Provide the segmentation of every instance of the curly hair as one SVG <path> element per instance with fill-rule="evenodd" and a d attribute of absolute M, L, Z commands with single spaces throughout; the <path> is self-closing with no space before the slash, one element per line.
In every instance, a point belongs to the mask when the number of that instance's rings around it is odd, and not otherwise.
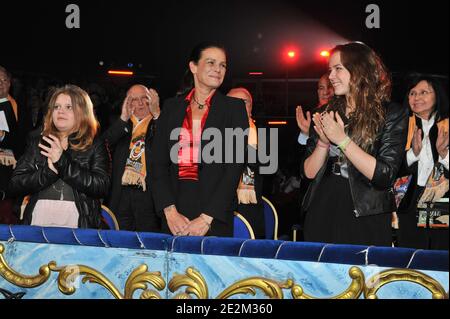
<path fill-rule="evenodd" d="M 86 91 L 75 85 L 65 85 L 64 87 L 58 88 L 53 92 L 49 100 L 48 109 L 47 113 L 44 119 L 44 124 L 43 135 L 47 136 L 51 134 L 59 137 L 59 133 L 53 122 L 52 115 L 54 111 L 56 101 L 59 95 L 63 94 L 68 95 L 71 99 L 74 110 L 76 124 L 71 135 L 70 134 L 69 143 L 71 148 L 78 151 L 83 151 L 92 145 L 94 139 L 98 131 L 99 125 L 94 114 L 92 101 Z"/>
<path fill-rule="evenodd" d="M 331 55 L 338 52 L 340 53 L 341 63 L 350 72 L 349 96 L 334 96 L 330 102 L 328 109 L 337 111 L 342 115 L 344 114 L 349 100 L 355 105 L 354 111 L 349 115 L 348 131 L 353 141 L 366 151 L 370 149 L 374 142 L 379 131 L 384 124 L 386 111 L 384 104 L 390 101 L 392 87 L 392 83 L 390 75 L 386 67 L 380 58 L 373 50 L 363 43 L 356 42 L 336 46 L 331 52 Z"/>

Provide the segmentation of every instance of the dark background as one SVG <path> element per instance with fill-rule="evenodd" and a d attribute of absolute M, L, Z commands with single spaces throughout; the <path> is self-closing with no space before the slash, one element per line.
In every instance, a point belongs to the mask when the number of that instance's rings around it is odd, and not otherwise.
<path fill-rule="evenodd" d="M 434 0 L 418 3 L 403 0 L 393 1 L 318 0 L 312 1 L 234 1 L 195 0 L 187 1 L 139 1 L 3 1 L 0 5 L 2 35 L 1 64 L 13 70 L 40 72 L 62 76 L 104 76 L 108 67 L 125 67 L 131 61 L 137 74 L 156 77 L 152 82 L 166 95 L 173 95 L 184 71 L 191 48 L 198 42 L 204 40 L 214 40 L 224 43 L 228 51 L 229 67 L 226 85 L 231 85 L 231 79 L 246 77 L 248 72 L 254 70 L 263 71 L 266 78 L 285 77 L 286 67 L 282 57 L 283 49 L 290 45 L 299 48 L 300 58 L 289 69 L 289 77 L 318 77 L 326 68 L 326 63 L 317 56 L 320 48 L 330 48 L 339 43 L 351 40 L 363 41 L 380 53 L 389 68 L 394 72 L 420 71 L 448 75 L 448 1 Z M 67 15 L 64 8 L 71 3 L 79 4 L 81 14 L 81 29 L 66 29 L 65 22 Z M 369 3 L 379 4 L 381 14 L 381 29 L 368 29 L 365 25 L 366 14 L 365 9 Z M 101 60 L 106 63 L 103 68 L 97 63 Z"/>

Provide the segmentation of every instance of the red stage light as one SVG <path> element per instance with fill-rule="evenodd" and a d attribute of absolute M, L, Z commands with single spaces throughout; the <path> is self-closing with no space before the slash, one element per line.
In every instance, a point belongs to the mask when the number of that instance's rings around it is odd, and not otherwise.
<path fill-rule="evenodd" d="M 320 55 L 323 57 L 329 57 L 330 56 L 330 52 L 325 50 L 324 50 L 320 52 Z"/>
<path fill-rule="evenodd" d="M 256 76 L 260 76 L 264 74 L 263 72 L 249 72 L 249 75 Z"/>
<path fill-rule="evenodd" d="M 289 51 L 287 54 L 290 59 L 291 57 L 291 59 L 295 58 L 296 54 L 296 52 L 294 51 Z"/>

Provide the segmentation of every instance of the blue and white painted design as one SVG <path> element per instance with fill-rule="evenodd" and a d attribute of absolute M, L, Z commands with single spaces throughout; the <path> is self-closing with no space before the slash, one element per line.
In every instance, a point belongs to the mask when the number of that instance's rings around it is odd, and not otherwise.
<path fill-rule="evenodd" d="M 271 259 L 202 255 L 151 250 L 139 250 L 119 248 L 107 248 L 19 242 L 15 241 L 11 243 L 1 242 L 5 247 L 3 256 L 12 269 L 24 275 L 37 275 L 40 267 L 54 260 L 58 266 L 77 265 L 84 265 L 99 271 L 115 285 L 122 294 L 124 291 L 125 283 L 131 272 L 137 267 L 143 264 L 147 265 L 150 272 L 159 271 L 166 282 L 166 287 L 160 294 L 162 298 L 172 298 L 177 294 L 185 291 L 184 287 L 172 293 L 167 288 L 169 281 L 177 274 L 184 274 L 189 267 L 195 268 L 204 278 L 208 286 L 209 298 L 214 298 L 237 281 L 254 277 L 261 277 L 279 282 L 285 282 L 290 279 L 303 288 L 306 294 L 319 298 L 326 298 L 340 294 L 350 286 L 351 279 L 348 273 L 352 265 Z M 57 281 L 58 274 L 53 272 L 49 280 L 41 286 L 31 289 L 18 287 L 0 277 L 0 288 L 15 294 L 25 293 L 22 298 L 27 299 L 47 298 L 96 299 L 113 299 L 112 294 L 100 285 L 92 283 L 82 283 L 80 276 L 74 284 L 76 290 L 74 294 L 67 296 L 59 291 Z M 377 294 L 379 298 L 431 299 L 431 293 L 419 285 L 408 282 L 393 282 L 381 288 Z M 445 290 L 449 291 L 449 273 L 438 271 L 421 271 L 439 282 Z M 378 267 L 374 265 L 359 266 L 367 279 L 389 268 Z M 268 298 L 257 288 L 257 295 L 234 295 L 232 299 L 249 298 Z M 288 299 L 292 298 L 290 290 L 283 289 L 284 298 Z M 136 291 L 133 297 L 137 299 L 142 291 Z M 150 284 L 148 289 L 155 289 Z"/>

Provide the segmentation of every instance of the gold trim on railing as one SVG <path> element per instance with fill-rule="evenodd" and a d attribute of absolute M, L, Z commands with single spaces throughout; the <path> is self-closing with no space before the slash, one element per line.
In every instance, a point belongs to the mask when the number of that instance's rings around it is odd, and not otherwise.
<path fill-rule="evenodd" d="M 424 273 L 415 270 L 401 269 L 389 269 L 381 272 L 371 277 L 366 283 L 364 291 L 364 295 L 365 299 L 378 299 L 377 293 L 380 288 L 393 282 L 404 281 L 415 283 L 425 288 L 431 292 L 433 299 L 448 299 L 448 294 L 439 282 Z"/>
<path fill-rule="evenodd" d="M 140 297 L 142 299 L 161 299 L 161 297 L 157 291 L 147 289 L 148 284 L 150 284 L 156 288 L 159 291 L 163 290 L 166 286 L 166 282 L 162 277 L 160 271 L 154 272 L 148 272 L 148 267 L 144 264 L 139 266 L 131 273 L 126 282 L 125 289 L 125 299 L 132 299 L 134 291 L 138 289 L 144 290 Z"/>
<path fill-rule="evenodd" d="M 364 291 L 365 283 L 364 281 L 365 279 L 364 275 L 360 268 L 354 266 L 349 269 L 349 275 L 352 279 L 350 286 L 342 293 L 336 296 L 327 298 L 328 299 L 358 299 Z M 291 290 L 292 297 L 295 299 L 319 299 L 304 293 L 302 286 L 294 285 Z"/>
<path fill-rule="evenodd" d="M 39 275 L 33 276 L 24 275 L 12 269 L 5 260 L 3 254 L 6 248 L 0 243 L 0 276 L 14 285 L 24 288 L 35 288 L 47 282 L 52 271 L 58 273 L 57 281 L 59 290 L 64 294 L 71 295 L 75 293 L 76 289 L 73 284 L 77 278 L 81 276 L 83 285 L 87 282 L 95 283 L 105 288 L 117 299 L 132 299 L 135 291 L 139 289 L 143 291 L 139 298 L 143 299 L 161 299 L 160 291 L 166 289 L 166 283 L 159 271 L 149 273 L 147 265 L 143 264 L 135 268 L 126 280 L 124 294 L 105 276 L 100 272 L 90 267 L 82 265 L 70 265 L 58 267 L 53 260 L 39 268 Z M 349 269 L 349 275 L 352 280 L 351 284 L 343 293 L 330 298 L 337 299 L 358 299 L 364 293 L 364 299 L 377 299 L 377 293 L 380 288 L 393 282 L 401 281 L 412 282 L 430 290 L 433 299 L 448 299 L 448 294 L 439 282 L 424 273 L 416 270 L 402 269 L 392 269 L 383 271 L 373 276 L 366 281 L 363 273 L 359 267 L 354 266 Z M 236 282 L 219 294 L 215 299 L 226 299 L 238 294 L 247 294 L 256 295 L 256 289 L 260 290 L 271 299 L 284 299 L 283 290 L 289 290 L 294 299 L 318 299 L 305 293 L 303 288 L 290 279 L 283 283 L 271 279 L 259 277 L 250 277 Z M 209 299 L 208 285 L 201 273 L 193 267 L 188 267 L 184 274 L 174 274 L 168 285 L 169 290 L 173 293 L 185 286 L 186 290 L 175 295 L 173 299 L 191 299 L 193 294 L 199 299 Z M 147 289 L 150 283 L 156 290 Z"/>
<path fill-rule="evenodd" d="M 260 289 L 265 295 L 271 299 L 283 299 L 284 297 L 283 292 L 281 288 L 285 286 L 285 284 L 281 284 L 273 280 L 259 277 L 254 277 L 242 280 L 235 283 L 226 289 L 220 294 L 218 295 L 216 299 L 227 299 L 232 296 L 238 294 L 250 294 L 254 296 L 257 294 L 255 288 Z"/>
<path fill-rule="evenodd" d="M 22 274 L 17 272 L 10 267 L 5 260 L 3 256 L 4 246 L 0 243 L 0 274 L 4 279 L 13 284 L 20 287 L 25 288 L 34 288 L 39 286 L 45 283 L 49 279 L 51 272 L 48 265 L 44 265 L 39 268 L 39 275 L 31 276 Z"/>
<path fill-rule="evenodd" d="M 180 287 L 187 286 L 185 294 L 181 295 L 177 295 L 176 299 L 187 299 L 186 295 L 193 294 L 199 299 L 208 299 L 209 294 L 207 285 L 205 280 L 201 274 L 194 267 L 190 267 L 186 270 L 186 274 L 175 274 L 171 280 L 168 285 L 169 291 L 173 292 L 177 291 Z"/>
<path fill-rule="evenodd" d="M 91 283 L 95 283 L 105 288 L 117 299 L 123 299 L 123 296 L 120 292 L 111 281 L 100 272 L 90 267 L 82 265 L 69 265 L 61 267 L 57 267 L 55 263 L 49 264 L 51 271 L 59 273 L 57 281 L 59 290 L 66 295 L 71 295 L 76 292 L 76 288 L 72 285 L 78 277 L 82 276 L 82 283 L 84 284 L 87 282 Z"/>

